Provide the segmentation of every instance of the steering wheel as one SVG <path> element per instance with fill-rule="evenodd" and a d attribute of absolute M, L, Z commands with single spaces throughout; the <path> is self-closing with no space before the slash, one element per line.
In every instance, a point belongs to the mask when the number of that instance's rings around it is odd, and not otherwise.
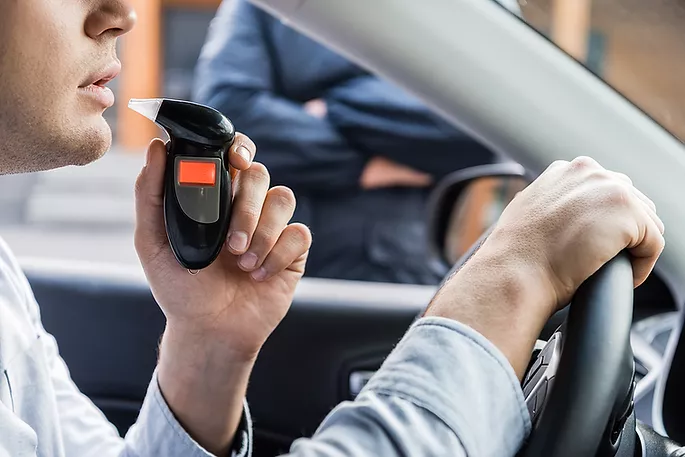
<path fill-rule="evenodd" d="M 605 265 L 581 285 L 574 296 L 566 320 L 531 367 L 524 381 L 544 383 L 544 393 L 533 409 L 528 397 L 528 406 L 534 419 L 533 431 L 518 456 L 527 457 L 598 457 L 618 455 L 632 455 L 635 444 L 635 424 L 633 410 L 634 366 L 630 342 L 633 308 L 633 279 L 632 268 L 627 253 L 621 253 Z M 456 271 L 475 253 L 489 234 L 489 229 L 451 270 Z M 534 376 L 536 365 L 551 368 L 544 377 Z M 550 362 L 550 355 L 558 355 L 557 359 Z"/>
<path fill-rule="evenodd" d="M 552 374 L 553 385 L 547 394 L 538 416 L 528 442 L 520 455 L 527 457 L 585 457 L 615 455 L 619 446 L 633 449 L 635 445 L 634 418 L 632 414 L 633 364 L 630 336 L 633 308 L 633 281 L 632 268 L 627 254 L 623 253 L 610 261 L 580 286 L 572 300 L 567 320 L 556 335 L 561 350 L 556 372 Z M 632 417 L 631 421 L 623 432 L 626 422 Z"/>

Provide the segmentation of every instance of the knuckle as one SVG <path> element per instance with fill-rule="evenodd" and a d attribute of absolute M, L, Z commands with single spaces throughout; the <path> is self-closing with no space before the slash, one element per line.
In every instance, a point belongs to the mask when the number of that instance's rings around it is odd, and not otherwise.
<path fill-rule="evenodd" d="M 588 169 L 585 178 L 589 180 L 593 180 L 601 183 L 606 182 L 612 183 L 612 185 L 618 185 L 621 181 L 609 172 L 606 170 L 597 168 L 595 169 Z"/>
<path fill-rule="evenodd" d="M 607 200 L 611 205 L 624 207 L 628 205 L 631 201 L 631 193 L 628 187 L 619 183 L 612 183 L 608 187 L 606 191 Z"/>
<path fill-rule="evenodd" d="M 631 178 L 627 175 L 623 173 L 618 172 L 617 171 L 616 176 L 618 179 L 623 181 L 632 185 L 633 183 Z"/>
<path fill-rule="evenodd" d="M 578 156 L 570 162 L 571 169 L 581 170 L 594 169 L 601 168 L 598 162 L 590 157 L 586 156 Z"/>
<path fill-rule="evenodd" d="M 286 254 L 282 252 L 278 251 L 272 251 L 268 256 L 266 260 L 265 259 L 265 264 L 268 264 L 271 270 L 277 269 L 275 270 L 281 269 L 287 266 L 289 260 Z"/>
<path fill-rule="evenodd" d="M 236 215 L 239 220 L 248 221 L 250 222 L 258 220 L 261 214 L 261 210 L 258 205 L 253 202 L 246 202 L 242 205 L 236 211 Z"/>
<path fill-rule="evenodd" d="M 277 186 L 272 188 L 269 192 L 270 197 L 277 204 L 284 207 L 294 207 L 296 204 L 296 198 L 293 191 L 289 188 L 285 186 Z"/>
<path fill-rule="evenodd" d="M 241 132 L 236 132 L 234 144 L 238 147 L 239 146 L 243 146 L 247 148 L 254 153 L 256 149 L 256 145 L 251 139 L 251 138 Z"/>
<path fill-rule="evenodd" d="M 554 160 L 556 161 L 552 162 L 548 168 L 549 169 L 554 169 L 564 167 L 569 165 L 569 162 L 564 160 Z"/>
<path fill-rule="evenodd" d="M 244 172 L 252 179 L 260 181 L 270 182 L 270 175 L 268 170 L 265 165 L 259 162 L 253 162 L 249 169 Z"/>
<path fill-rule="evenodd" d="M 263 248 L 267 246 L 272 246 L 276 244 L 281 233 L 272 227 L 259 227 L 254 235 L 252 244 L 259 248 Z"/>

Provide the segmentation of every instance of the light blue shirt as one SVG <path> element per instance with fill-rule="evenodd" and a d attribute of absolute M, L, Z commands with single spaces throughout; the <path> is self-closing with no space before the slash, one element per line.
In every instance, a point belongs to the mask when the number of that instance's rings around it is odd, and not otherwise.
<path fill-rule="evenodd" d="M 514 456 L 532 426 L 517 377 L 506 359 L 491 343 L 472 329 L 453 321 L 440 318 L 424 318 L 417 321 L 355 401 L 341 404 L 330 413 L 312 438 L 296 440 L 289 455 L 294 457 L 439 456 L 503 457 Z M 75 386 L 59 353 L 55 339 L 44 330 L 40 320 L 39 309 L 26 279 L 5 245 L 0 240 L 0 457 L 204 457 L 211 456 L 184 431 L 165 402 L 154 375 L 137 422 L 123 439 L 101 413 Z M 252 435 L 247 407 L 234 444 L 236 457 L 250 455 Z"/>

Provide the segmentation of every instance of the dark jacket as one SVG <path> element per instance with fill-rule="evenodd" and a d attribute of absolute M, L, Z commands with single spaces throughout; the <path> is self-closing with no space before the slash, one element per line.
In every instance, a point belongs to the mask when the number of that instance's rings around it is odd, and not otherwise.
<path fill-rule="evenodd" d="M 393 282 L 431 284 L 437 283 L 444 272 L 443 266 L 430 259 L 427 253 L 425 231 L 427 189 L 394 188 L 366 191 L 358 186 L 361 173 L 369 157 L 380 155 L 430 173 L 437 179 L 451 171 L 493 161 L 492 153 L 449 125 L 404 91 L 372 75 L 243 0 L 234 0 L 222 5 L 211 25 L 197 68 L 194 98 L 225 113 L 240 130 L 252 138 L 258 146 L 258 159 L 270 169 L 273 185 L 283 184 L 292 187 L 299 201 L 295 219 L 310 226 L 315 238 L 306 272 L 309 276 Z M 303 103 L 319 98 L 327 103 L 328 115 L 323 119 L 313 117 L 303 109 Z"/>

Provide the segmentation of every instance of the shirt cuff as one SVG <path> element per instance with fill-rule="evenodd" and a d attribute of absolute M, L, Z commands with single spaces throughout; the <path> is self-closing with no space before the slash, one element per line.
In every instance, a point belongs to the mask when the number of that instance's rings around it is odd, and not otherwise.
<path fill-rule="evenodd" d="M 232 448 L 232 457 L 251 457 L 253 446 L 253 433 L 251 417 L 247 402 L 245 399 L 243 410 L 243 414 L 235 436 Z"/>
<path fill-rule="evenodd" d="M 169 457 L 215 457 L 194 440 L 183 428 L 177 420 L 169 407 L 160 390 L 157 377 L 157 372 L 155 372 L 147 392 L 146 398 L 137 421 L 126 438 L 138 451 L 136 455 L 149 456 L 163 455 Z M 242 417 L 232 445 L 231 457 L 249 457 L 252 453 L 252 424 L 247 402 L 245 402 Z"/>
<path fill-rule="evenodd" d="M 377 373 L 369 382 L 359 396 L 369 392 L 399 397 L 427 410 L 444 422 L 461 440 L 467 455 L 504 455 L 512 449 L 518 449 L 531 429 L 531 420 L 517 376 L 506 358 L 491 342 L 470 327 L 450 319 L 435 317 L 428 317 L 417 320 Z"/>

